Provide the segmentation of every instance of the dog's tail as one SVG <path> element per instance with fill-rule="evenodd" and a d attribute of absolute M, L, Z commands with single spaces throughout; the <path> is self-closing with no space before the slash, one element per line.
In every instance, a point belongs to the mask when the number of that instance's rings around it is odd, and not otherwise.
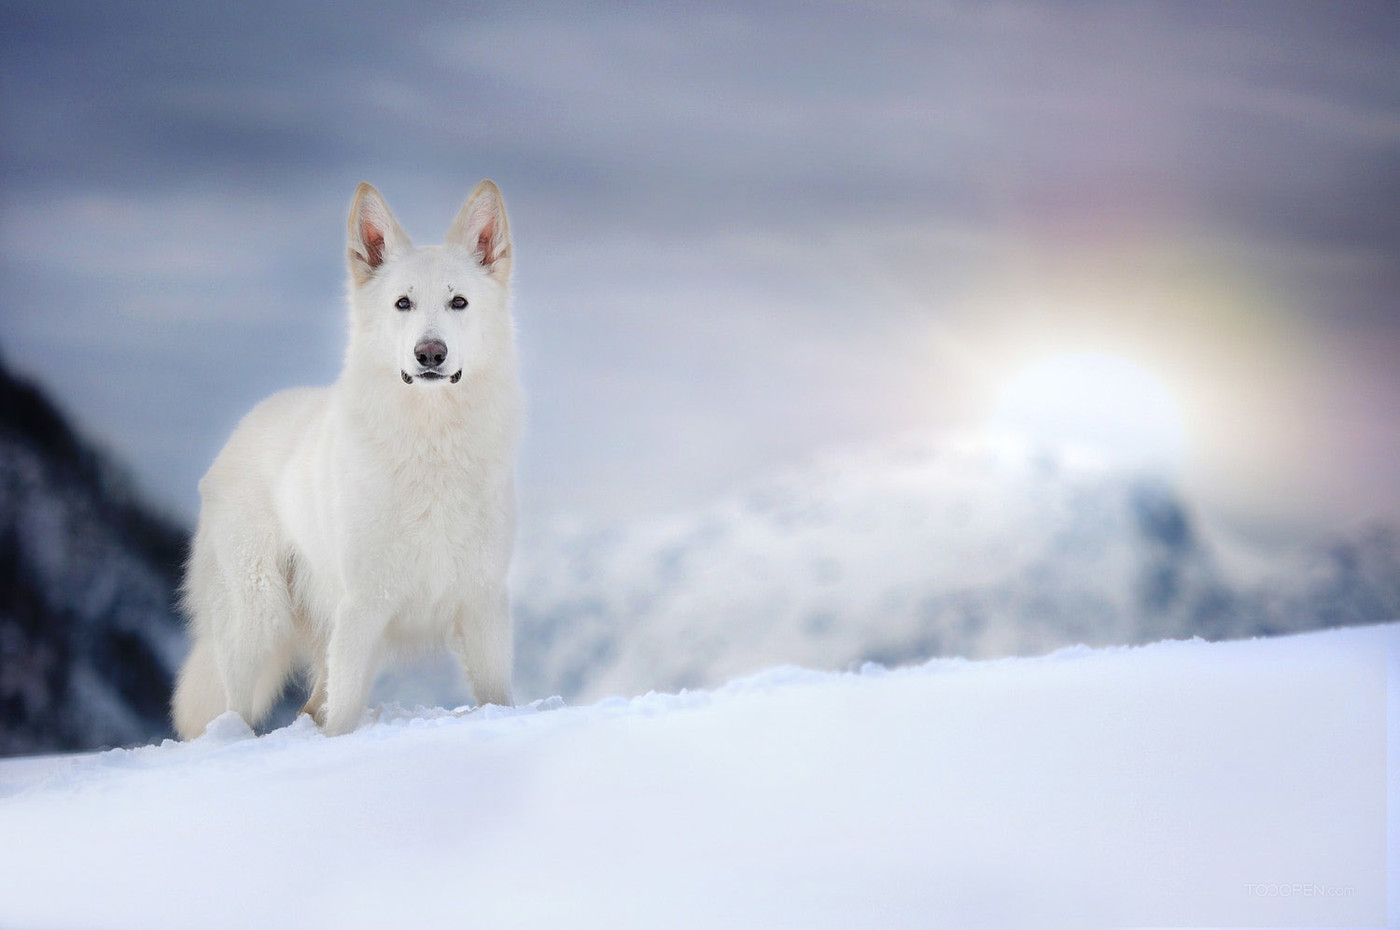
<path fill-rule="evenodd" d="M 188 740 L 202 735 L 208 723 L 227 709 L 227 699 L 212 647 L 197 636 L 190 653 L 180 671 L 172 699 L 172 720 L 176 731 L 181 739 Z"/>

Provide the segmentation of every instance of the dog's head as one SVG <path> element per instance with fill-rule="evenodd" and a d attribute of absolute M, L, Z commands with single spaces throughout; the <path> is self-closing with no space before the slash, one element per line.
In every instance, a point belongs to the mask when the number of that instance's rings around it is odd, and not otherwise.
<path fill-rule="evenodd" d="M 351 359 L 386 377 L 391 375 L 411 390 L 455 385 L 510 351 L 511 327 L 508 302 L 511 244 L 506 214 L 497 186 L 487 179 L 479 184 L 458 213 L 441 246 L 414 247 L 379 193 L 367 183 L 358 187 L 349 217 L 348 255 L 352 312 Z"/>

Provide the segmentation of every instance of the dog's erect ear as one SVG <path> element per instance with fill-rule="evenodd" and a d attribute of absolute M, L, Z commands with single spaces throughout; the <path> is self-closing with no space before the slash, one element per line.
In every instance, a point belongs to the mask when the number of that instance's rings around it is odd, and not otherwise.
<path fill-rule="evenodd" d="M 375 188 L 362 182 L 357 189 L 349 216 L 348 261 L 353 280 L 357 285 L 365 283 L 384 262 L 387 258 L 410 245 L 408 238 L 396 221 L 382 197 Z"/>
<path fill-rule="evenodd" d="M 499 190 L 491 180 L 483 180 L 475 189 L 462 207 L 447 234 L 446 242 L 463 248 L 473 255 L 492 277 L 503 283 L 508 280 L 511 266 L 511 243 L 506 213 Z"/>

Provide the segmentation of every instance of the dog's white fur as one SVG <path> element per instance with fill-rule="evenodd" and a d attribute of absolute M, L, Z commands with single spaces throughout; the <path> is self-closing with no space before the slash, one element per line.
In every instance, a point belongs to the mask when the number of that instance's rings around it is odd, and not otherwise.
<path fill-rule="evenodd" d="M 360 184 L 349 215 L 350 337 L 342 375 L 331 387 L 284 391 L 263 402 L 244 418 L 200 484 L 202 506 L 182 593 L 194 646 L 179 676 L 172 702 L 173 723 L 182 739 L 200 735 L 213 717 L 232 709 L 254 726 L 267 714 L 296 666 L 305 665 L 315 682 L 305 709 L 331 735 L 352 731 L 361 718 L 378 663 L 386 651 L 451 643 L 471 680 L 478 703 L 510 704 L 512 636 L 506 581 L 514 534 L 514 458 L 522 413 L 509 304 L 511 241 L 504 207 L 495 184 L 484 180 L 463 205 L 441 246 L 414 248 L 374 187 Z M 432 350 L 423 360 L 417 353 L 435 341 L 447 351 L 434 379 Z M 396 306 L 406 296 L 411 309 Z"/>

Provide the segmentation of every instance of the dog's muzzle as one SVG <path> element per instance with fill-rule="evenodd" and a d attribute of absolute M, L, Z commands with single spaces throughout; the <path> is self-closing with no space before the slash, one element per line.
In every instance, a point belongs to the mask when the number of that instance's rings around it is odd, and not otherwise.
<path fill-rule="evenodd" d="M 401 377 L 405 384 L 412 384 L 416 376 L 419 380 L 426 381 L 437 381 L 446 378 L 450 383 L 455 384 L 461 380 L 463 370 L 459 370 L 449 376 L 436 371 L 430 370 L 423 371 L 414 376 L 408 374 L 407 371 L 401 370 Z"/>
<path fill-rule="evenodd" d="M 442 339 L 434 335 L 427 335 L 415 345 L 414 356 L 420 368 L 416 378 L 427 381 L 436 381 L 448 377 L 453 385 L 459 381 L 462 373 L 461 369 L 449 376 L 442 373 L 441 369 L 448 357 L 448 348 Z M 410 376 L 407 371 L 401 369 L 401 376 L 406 384 L 412 384 L 415 376 Z"/>

